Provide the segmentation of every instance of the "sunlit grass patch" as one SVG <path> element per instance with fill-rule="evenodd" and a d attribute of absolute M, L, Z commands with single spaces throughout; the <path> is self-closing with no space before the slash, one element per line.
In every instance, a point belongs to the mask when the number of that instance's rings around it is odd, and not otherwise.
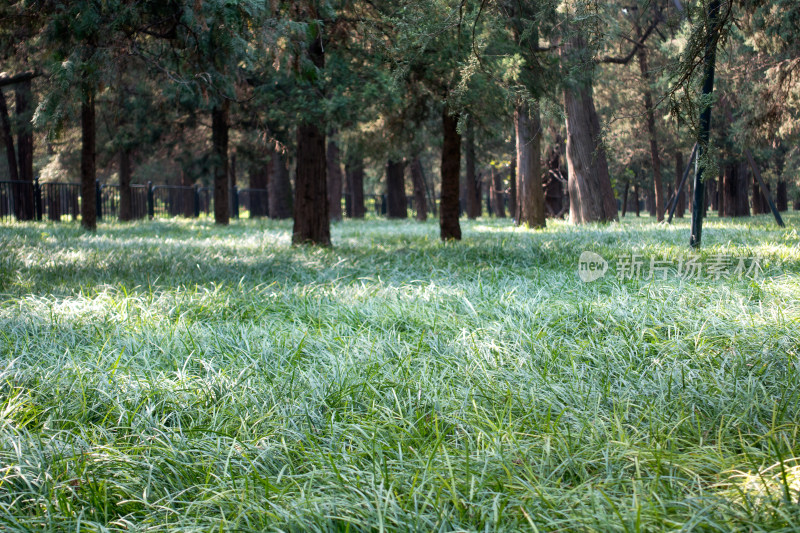
<path fill-rule="evenodd" d="M 291 223 L 242 219 L 223 229 L 204 219 L 101 224 L 96 235 L 83 234 L 76 226 L 27 223 L 0 227 L 0 529 L 221 530 L 593 530 L 795 530 L 800 528 L 795 459 L 800 454 L 800 245 L 792 212 L 783 231 L 763 216 L 744 221 L 709 220 L 700 256 L 758 257 L 764 268 L 758 277 L 742 279 L 681 279 L 673 268 L 663 279 L 621 279 L 612 271 L 593 283 L 581 283 L 577 271 L 580 252 L 591 249 L 611 262 L 632 253 L 676 259 L 688 254 L 688 220 L 669 228 L 629 217 L 619 223 L 578 228 L 554 220 L 544 232 L 516 228 L 499 219 L 464 222 L 464 243 L 440 243 L 437 222 L 346 221 L 333 225 L 333 249 L 290 247 Z"/>

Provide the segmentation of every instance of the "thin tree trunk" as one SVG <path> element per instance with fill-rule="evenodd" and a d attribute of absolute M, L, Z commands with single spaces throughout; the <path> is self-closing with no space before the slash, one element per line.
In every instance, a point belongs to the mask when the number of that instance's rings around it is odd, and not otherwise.
<path fill-rule="evenodd" d="M 495 202 L 494 208 L 495 214 L 498 218 L 506 218 L 505 205 L 505 196 L 502 175 L 493 165 L 491 168 L 490 181 L 490 185 L 493 189 Z"/>
<path fill-rule="evenodd" d="M 270 156 L 270 160 L 267 168 L 269 169 L 268 188 L 268 210 L 270 218 L 277 219 L 286 219 L 292 217 L 293 207 L 293 196 L 291 183 L 289 175 L 288 163 L 285 156 L 276 149 L 273 148 Z"/>
<path fill-rule="evenodd" d="M 626 215 L 629 191 L 630 187 L 630 181 L 628 178 L 624 183 L 623 196 L 621 210 L 621 216 L 623 219 Z"/>
<path fill-rule="evenodd" d="M 123 148 L 119 150 L 119 189 L 120 193 L 119 208 L 119 221 L 129 221 L 133 219 L 132 206 L 132 197 L 131 184 L 132 174 L 130 150 Z"/>
<path fill-rule="evenodd" d="M 677 191 L 680 184 L 684 170 L 684 163 L 682 153 L 679 149 L 675 154 L 676 156 L 676 168 L 675 187 Z M 676 212 L 678 218 L 683 218 L 685 213 L 686 203 L 686 195 L 683 189 L 679 189 L 678 194 Z"/>
<path fill-rule="evenodd" d="M 33 170 L 33 156 L 34 144 L 32 122 L 33 113 L 31 83 L 29 79 L 18 85 L 15 90 L 16 102 L 16 112 L 18 129 L 17 140 L 17 151 L 19 179 L 27 183 L 22 186 L 20 198 L 20 211 L 22 220 L 33 220 L 35 215 L 34 209 L 33 188 L 34 175 Z"/>
<path fill-rule="evenodd" d="M 425 180 L 423 168 L 419 158 L 415 157 L 412 161 L 410 170 L 411 174 L 414 193 L 414 199 L 416 214 L 416 220 L 423 222 L 427 219 L 427 208 Z"/>
<path fill-rule="evenodd" d="M 82 136 L 81 159 L 81 223 L 84 228 L 91 231 L 95 231 L 97 226 L 96 199 L 96 134 L 94 90 L 87 89 L 81 107 L 81 122 Z"/>
<path fill-rule="evenodd" d="M 340 151 L 336 142 L 333 138 L 329 138 L 328 142 L 326 159 L 328 182 L 328 189 L 330 208 L 330 216 L 331 220 L 339 221 L 342 220 L 342 209 L 341 204 L 342 196 L 343 178 L 340 160 Z"/>
<path fill-rule="evenodd" d="M 564 88 L 564 97 L 566 116 L 567 142 L 568 184 L 570 203 L 570 221 L 575 224 L 612 221 L 617 219 L 617 209 L 608 169 L 605 149 L 601 142 L 601 133 L 599 119 L 594 105 L 591 72 L 586 72 L 583 79 Z M 568 43 L 565 49 L 565 54 L 585 55 L 588 48 L 582 36 L 578 32 Z"/>
<path fill-rule="evenodd" d="M 541 179 L 540 141 L 541 137 L 538 108 L 529 111 L 525 105 L 515 108 L 515 123 L 518 193 L 520 200 L 520 215 L 517 222 L 532 228 L 544 228 L 546 224 L 546 215 L 543 189 Z"/>
<path fill-rule="evenodd" d="M 476 174 L 475 140 L 474 125 L 473 120 L 469 118 L 467 124 L 465 158 L 466 156 L 466 178 L 465 182 L 466 204 L 466 211 L 469 219 L 475 219 L 480 216 L 481 212 L 479 193 L 479 189 L 477 185 Z"/>
<path fill-rule="evenodd" d="M 229 189 L 228 146 L 228 123 L 229 101 L 225 100 L 222 104 L 214 107 L 212 111 L 212 130 L 214 197 L 214 211 L 215 223 L 221 225 L 228 225 L 230 217 L 229 202 L 230 202 Z"/>
<path fill-rule="evenodd" d="M 643 85 L 643 93 L 647 127 L 648 132 L 654 183 L 654 203 L 655 215 L 658 222 L 664 221 L 664 205 L 665 203 L 663 195 L 661 164 L 658 148 L 656 126 L 654 114 L 654 109 L 650 84 L 650 74 L 648 66 L 647 48 L 641 45 L 637 52 L 639 64 Z M 640 26 L 636 23 L 635 27 L 638 42 L 642 37 L 642 31 Z"/>
<path fill-rule="evenodd" d="M 638 183 L 637 182 L 634 186 L 634 199 L 635 211 L 636 217 L 640 217 L 640 187 Z"/>
<path fill-rule="evenodd" d="M 348 181 L 348 191 L 350 195 L 352 208 L 352 214 L 353 218 L 362 219 L 365 217 L 364 189 L 364 173 L 363 160 L 359 158 L 348 158 L 346 166 L 346 173 Z"/>
<path fill-rule="evenodd" d="M 251 217 L 257 218 L 267 216 L 269 203 L 268 186 L 269 179 L 268 162 L 256 161 L 250 168 L 249 174 L 250 180 L 249 186 L 251 190 L 250 193 L 250 211 Z"/>
<path fill-rule="evenodd" d="M 458 212 L 460 160 L 461 138 L 457 130 L 457 116 L 450 115 L 446 107 L 443 111 L 443 142 L 441 164 L 441 178 L 440 223 L 440 236 L 442 240 L 461 240 L 461 231 Z"/>
<path fill-rule="evenodd" d="M 9 113 L 5 97 L 0 88 L 0 124 L 2 136 L 5 146 L 9 172 L 10 181 L 18 181 L 19 177 L 15 146 L 13 136 L 11 130 Z"/>
<path fill-rule="evenodd" d="M 181 186 L 186 187 L 180 193 L 182 208 L 182 215 L 187 218 L 192 218 L 194 215 L 194 189 L 190 186 L 192 185 L 190 177 L 184 169 L 181 169 Z"/>
<path fill-rule="evenodd" d="M 516 158 L 511 161 L 509 168 L 509 199 L 510 215 L 516 224 L 519 224 L 519 216 L 517 194 Z"/>
<path fill-rule="evenodd" d="M 405 184 L 404 177 L 405 163 L 401 161 L 394 161 L 390 160 L 387 165 L 386 170 L 387 217 L 391 219 L 403 219 L 407 218 L 407 200 L 405 192 Z"/>
<path fill-rule="evenodd" d="M 326 154 L 325 135 L 317 124 L 305 123 L 298 127 L 297 138 L 297 155 L 295 189 L 294 222 L 292 244 L 310 244 L 326 246 L 331 244 L 330 233 L 329 203 L 327 189 Z"/>

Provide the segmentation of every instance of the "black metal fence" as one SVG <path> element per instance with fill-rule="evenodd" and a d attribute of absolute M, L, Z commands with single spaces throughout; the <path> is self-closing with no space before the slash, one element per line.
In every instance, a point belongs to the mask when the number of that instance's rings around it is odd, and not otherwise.
<path fill-rule="evenodd" d="M 79 183 L 39 183 L 37 179 L 33 182 L 23 181 L 0 181 L 0 220 L 31 220 L 74 221 L 79 219 L 81 210 L 81 187 Z M 212 187 L 192 186 L 157 185 L 148 182 L 147 184 L 131 184 L 130 189 L 131 219 L 185 217 L 211 216 L 215 207 Z M 229 193 L 231 218 L 269 216 L 268 190 L 262 189 L 232 187 Z M 120 217 L 121 193 L 119 185 L 104 185 L 97 182 L 96 187 L 96 211 L 98 220 L 114 220 Z M 365 211 L 380 216 L 386 215 L 388 203 L 385 194 L 364 194 Z M 342 197 L 342 212 L 349 215 L 352 203 L 350 194 L 344 193 Z M 410 214 L 414 212 L 413 199 L 407 197 Z"/>

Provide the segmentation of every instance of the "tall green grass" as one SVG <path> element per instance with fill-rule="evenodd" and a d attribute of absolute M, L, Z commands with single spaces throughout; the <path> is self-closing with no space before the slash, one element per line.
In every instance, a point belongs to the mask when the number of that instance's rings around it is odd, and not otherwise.
<path fill-rule="evenodd" d="M 555 220 L 543 231 L 516 229 L 496 219 L 464 223 L 464 242 L 441 244 L 436 222 L 347 221 L 333 226 L 333 249 L 291 248 L 289 224 L 270 221 L 243 220 L 221 229 L 208 222 L 180 220 L 101 225 L 96 235 L 85 234 L 71 224 L 0 225 L 0 531 L 655 531 L 798 531 L 800 520 L 800 216 L 789 214 L 785 231 L 766 218 L 707 222 L 702 261 L 717 255 L 758 258 L 763 271 L 755 280 L 616 279 L 613 261 L 632 253 L 676 259 L 689 252 L 687 223 L 666 227 L 628 218 L 620 224 L 576 228 Z M 584 285 L 576 273 L 582 250 L 592 250 L 609 259 L 612 269 L 603 279 Z"/>

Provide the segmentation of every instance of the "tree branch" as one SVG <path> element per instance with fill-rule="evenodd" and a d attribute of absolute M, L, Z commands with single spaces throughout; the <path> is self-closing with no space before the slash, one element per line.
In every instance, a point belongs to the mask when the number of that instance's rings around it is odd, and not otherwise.
<path fill-rule="evenodd" d="M 644 46 L 645 42 L 649 36 L 656 28 L 660 20 L 656 20 L 649 27 L 638 42 L 634 42 L 634 45 L 630 52 L 625 56 L 620 57 L 608 56 L 604 56 L 597 61 L 603 63 L 624 64 L 622 65 L 628 64 L 639 48 Z"/>

